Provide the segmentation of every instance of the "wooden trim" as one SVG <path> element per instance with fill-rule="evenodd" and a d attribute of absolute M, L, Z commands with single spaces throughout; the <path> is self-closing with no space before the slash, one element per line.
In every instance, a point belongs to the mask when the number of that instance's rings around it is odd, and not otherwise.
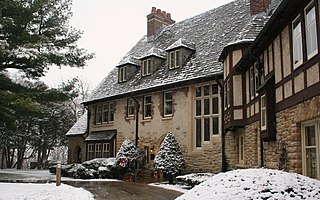
<path fill-rule="evenodd" d="M 276 88 L 282 85 L 288 81 L 295 78 L 298 75 L 302 73 L 311 67 L 319 62 L 320 56 L 320 54 L 316 55 L 318 56 L 315 56 L 309 60 L 307 61 L 297 68 L 289 75 L 280 81 L 276 84 Z"/>
<path fill-rule="evenodd" d="M 320 95 L 320 82 L 317 83 L 305 89 L 300 92 L 293 95 L 276 104 L 276 108 L 275 111 L 278 112 L 290 107 L 298 104 L 309 99 L 317 96 Z"/>
<path fill-rule="evenodd" d="M 281 73 L 281 81 L 284 77 L 284 72 L 283 67 L 284 69 L 283 55 L 284 55 L 283 50 L 283 46 L 282 35 L 283 31 L 279 34 L 280 50 L 280 61 L 281 67 L 280 65 Z M 274 71 L 275 73 L 275 70 Z"/>

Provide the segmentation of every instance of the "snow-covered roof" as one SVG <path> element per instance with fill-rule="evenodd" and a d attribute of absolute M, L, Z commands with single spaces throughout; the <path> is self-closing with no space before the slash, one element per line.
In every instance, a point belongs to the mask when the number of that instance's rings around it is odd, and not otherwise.
<path fill-rule="evenodd" d="M 114 136 L 116 134 L 116 130 L 108 130 L 104 131 L 95 131 L 91 132 L 89 136 L 84 140 L 86 141 L 96 141 L 107 140 L 111 140 Z"/>
<path fill-rule="evenodd" d="M 185 39 L 179 38 L 181 39 L 179 39 L 167 48 L 166 51 L 169 51 L 176 48 L 183 47 L 188 48 L 192 50 L 195 50 L 195 46 L 194 43 L 191 42 Z"/>
<path fill-rule="evenodd" d="M 164 51 L 161 49 L 154 47 L 151 48 L 144 54 L 138 59 L 142 59 L 150 56 L 154 56 L 162 58 L 165 58 L 165 54 L 166 55 Z"/>
<path fill-rule="evenodd" d="M 222 6 L 164 28 L 156 38 L 152 42 L 148 42 L 145 35 L 137 43 L 123 58 L 120 62 L 120 64 L 126 63 L 128 58 L 133 57 L 140 58 L 153 47 L 161 49 L 166 49 L 182 38 L 194 44 L 196 51 L 187 63 L 183 66 L 174 70 L 169 70 L 167 66 L 167 62 L 164 62 L 151 76 L 141 77 L 141 73 L 138 70 L 135 75 L 126 82 L 118 83 L 118 68 L 114 67 L 107 76 L 97 87 L 92 93 L 85 103 L 91 102 L 123 95 L 131 94 L 132 92 L 143 91 L 149 89 L 155 89 L 159 87 L 172 85 L 186 81 L 195 80 L 200 80 L 222 74 L 223 71 L 222 64 L 217 60 L 224 46 L 232 41 L 235 37 L 251 19 L 249 8 L 249 1 L 237 0 Z"/>
<path fill-rule="evenodd" d="M 87 127 L 87 111 L 85 111 L 83 115 L 80 118 L 71 128 L 66 134 L 68 136 L 78 135 L 82 135 L 86 133 Z"/>

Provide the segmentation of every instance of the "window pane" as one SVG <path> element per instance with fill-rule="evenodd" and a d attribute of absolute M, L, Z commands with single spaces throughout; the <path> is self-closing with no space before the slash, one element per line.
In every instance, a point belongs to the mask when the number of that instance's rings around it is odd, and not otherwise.
<path fill-rule="evenodd" d="M 204 121 L 204 141 L 210 141 L 210 118 L 205 118 Z"/>
<path fill-rule="evenodd" d="M 151 103 L 151 96 L 146 96 L 145 99 L 145 103 L 147 104 Z"/>
<path fill-rule="evenodd" d="M 170 66 L 168 67 L 173 68 L 174 67 L 175 61 L 174 56 L 174 52 L 171 52 L 170 55 Z"/>
<path fill-rule="evenodd" d="M 204 95 L 207 96 L 209 95 L 210 90 L 210 86 L 208 85 L 206 86 L 204 86 Z"/>
<path fill-rule="evenodd" d="M 147 70 L 146 74 L 149 75 L 150 75 L 151 71 L 151 59 L 148 59 L 147 62 L 148 62 L 147 65 Z"/>
<path fill-rule="evenodd" d="M 200 116 L 201 114 L 201 100 L 196 100 L 196 116 Z"/>
<path fill-rule="evenodd" d="M 316 20 L 316 14 L 314 4 L 311 4 L 306 10 L 306 34 L 307 42 L 306 40 L 307 47 L 307 51 L 308 57 L 317 51 L 317 39 Z"/>
<path fill-rule="evenodd" d="M 210 100 L 208 99 L 204 99 L 204 115 L 209 115 L 210 113 Z"/>
<path fill-rule="evenodd" d="M 306 150 L 306 169 L 307 173 L 306 175 L 312 178 L 317 178 L 317 163 L 316 148 L 309 148 L 307 149 Z"/>
<path fill-rule="evenodd" d="M 306 126 L 305 128 L 306 138 L 306 142 L 305 146 L 314 146 L 316 145 L 315 132 L 315 126 Z"/>
<path fill-rule="evenodd" d="M 301 22 L 299 17 L 293 24 L 293 42 L 293 63 L 296 64 L 297 64 L 302 61 L 302 45 L 301 28 Z"/>
<path fill-rule="evenodd" d="M 96 112 L 96 123 L 101 123 L 102 121 L 102 105 L 97 105 Z"/>
<path fill-rule="evenodd" d="M 219 85 L 215 84 L 213 85 L 212 86 L 212 93 L 213 95 L 218 94 L 218 86 Z"/>
<path fill-rule="evenodd" d="M 196 97 L 201 97 L 201 87 L 197 87 L 196 90 Z"/>
<path fill-rule="evenodd" d="M 219 118 L 217 117 L 213 117 L 215 118 L 212 118 L 213 134 L 216 135 L 214 134 L 219 134 Z"/>
<path fill-rule="evenodd" d="M 212 114 L 218 114 L 219 110 L 218 112 L 218 97 L 214 97 L 213 99 L 212 97 Z"/>
<path fill-rule="evenodd" d="M 196 119 L 196 147 L 200 147 L 202 146 L 202 142 L 201 133 L 202 135 L 201 130 L 201 119 Z"/>
<path fill-rule="evenodd" d="M 172 100 L 172 93 L 165 93 L 165 101 Z"/>
<path fill-rule="evenodd" d="M 172 102 L 170 101 L 168 102 L 166 102 L 165 105 L 165 115 L 171 115 L 172 113 Z"/>
<path fill-rule="evenodd" d="M 115 103 L 111 102 L 109 104 L 108 118 L 108 122 L 113 122 L 114 120 L 114 104 Z"/>
<path fill-rule="evenodd" d="M 180 60 L 179 56 L 180 54 L 178 50 L 175 52 L 175 66 L 178 67 L 179 65 L 179 60 Z"/>

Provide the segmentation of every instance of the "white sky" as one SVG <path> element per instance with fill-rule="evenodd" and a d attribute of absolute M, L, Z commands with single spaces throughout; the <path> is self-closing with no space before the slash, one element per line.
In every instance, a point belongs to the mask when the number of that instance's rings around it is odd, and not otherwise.
<path fill-rule="evenodd" d="M 170 13 L 173 20 L 178 22 L 232 1 L 232 0 L 140 0 L 74 0 L 72 12 L 74 14 L 70 22 L 71 26 L 83 31 L 82 37 L 78 42 L 79 46 L 86 49 L 90 52 L 95 53 L 95 58 L 89 61 L 87 66 L 83 69 L 72 68 L 66 67 L 62 69 L 52 66 L 49 72 L 42 80 L 51 87 L 56 87 L 62 82 L 77 76 L 91 85 L 92 88 L 96 87 L 109 72 L 134 45 L 146 34 L 147 28 L 147 20 L 146 16 L 151 13 L 151 8 L 155 7 Z"/>

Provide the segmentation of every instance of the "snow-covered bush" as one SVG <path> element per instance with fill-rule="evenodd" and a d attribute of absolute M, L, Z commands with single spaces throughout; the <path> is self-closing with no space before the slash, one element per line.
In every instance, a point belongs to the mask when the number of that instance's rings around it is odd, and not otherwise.
<path fill-rule="evenodd" d="M 64 176 L 83 179 L 94 178 L 117 178 L 115 167 L 115 158 L 97 158 L 92 160 L 86 161 L 81 164 L 76 164 L 62 165 L 61 169 L 61 173 L 63 177 Z M 55 169 L 55 165 L 54 167 L 50 168 L 50 172 L 55 174 L 56 173 Z"/>
<path fill-rule="evenodd" d="M 161 171 L 167 175 L 169 175 L 169 182 L 172 182 L 172 176 L 175 176 L 181 172 L 181 171 L 185 166 L 185 162 L 179 145 L 174 136 L 171 132 L 168 132 L 161 145 L 159 151 L 154 160 L 154 165 L 157 170 Z"/>
<path fill-rule="evenodd" d="M 116 156 L 116 165 L 121 168 L 128 169 L 134 169 L 135 167 L 135 163 L 137 162 L 139 163 L 143 161 L 143 159 L 144 155 L 142 151 L 137 148 L 129 139 L 125 139 L 120 148 Z"/>
<path fill-rule="evenodd" d="M 74 178 L 84 179 L 97 178 L 98 176 L 97 171 L 93 169 L 89 169 L 85 167 L 82 165 L 79 166 L 78 165 L 76 169 L 72 169 L 72 173 Z"/>
<path fill-rule="evenodd" d="M 184 175 L 178 176 L 177 175 L 176 179 L 179 184 L 186 185 L 192 187 L 193 187 L 200 184 L 201 183 L 207 180 L 216 174 L 212 173 L 193 173 L 191 174 Z"/>
<path fill-rule="evenodd" d="M 235 199 L 239 200 L 250 199 L 269 199 L 267 200 L 288 199 L 294 200 L 303 199 L 320 199 L 320 181 L 294 173 L 290 173 L 277 170 L 265 169 L 243 169 L 241 170 L 236 170 L 218 174 L 197 186 L 192 189 L 183 195 L 177 198 L 177 200 L 190 200 L 197 199 L 206 200 L 217 199 L 226 200 Z"/>

